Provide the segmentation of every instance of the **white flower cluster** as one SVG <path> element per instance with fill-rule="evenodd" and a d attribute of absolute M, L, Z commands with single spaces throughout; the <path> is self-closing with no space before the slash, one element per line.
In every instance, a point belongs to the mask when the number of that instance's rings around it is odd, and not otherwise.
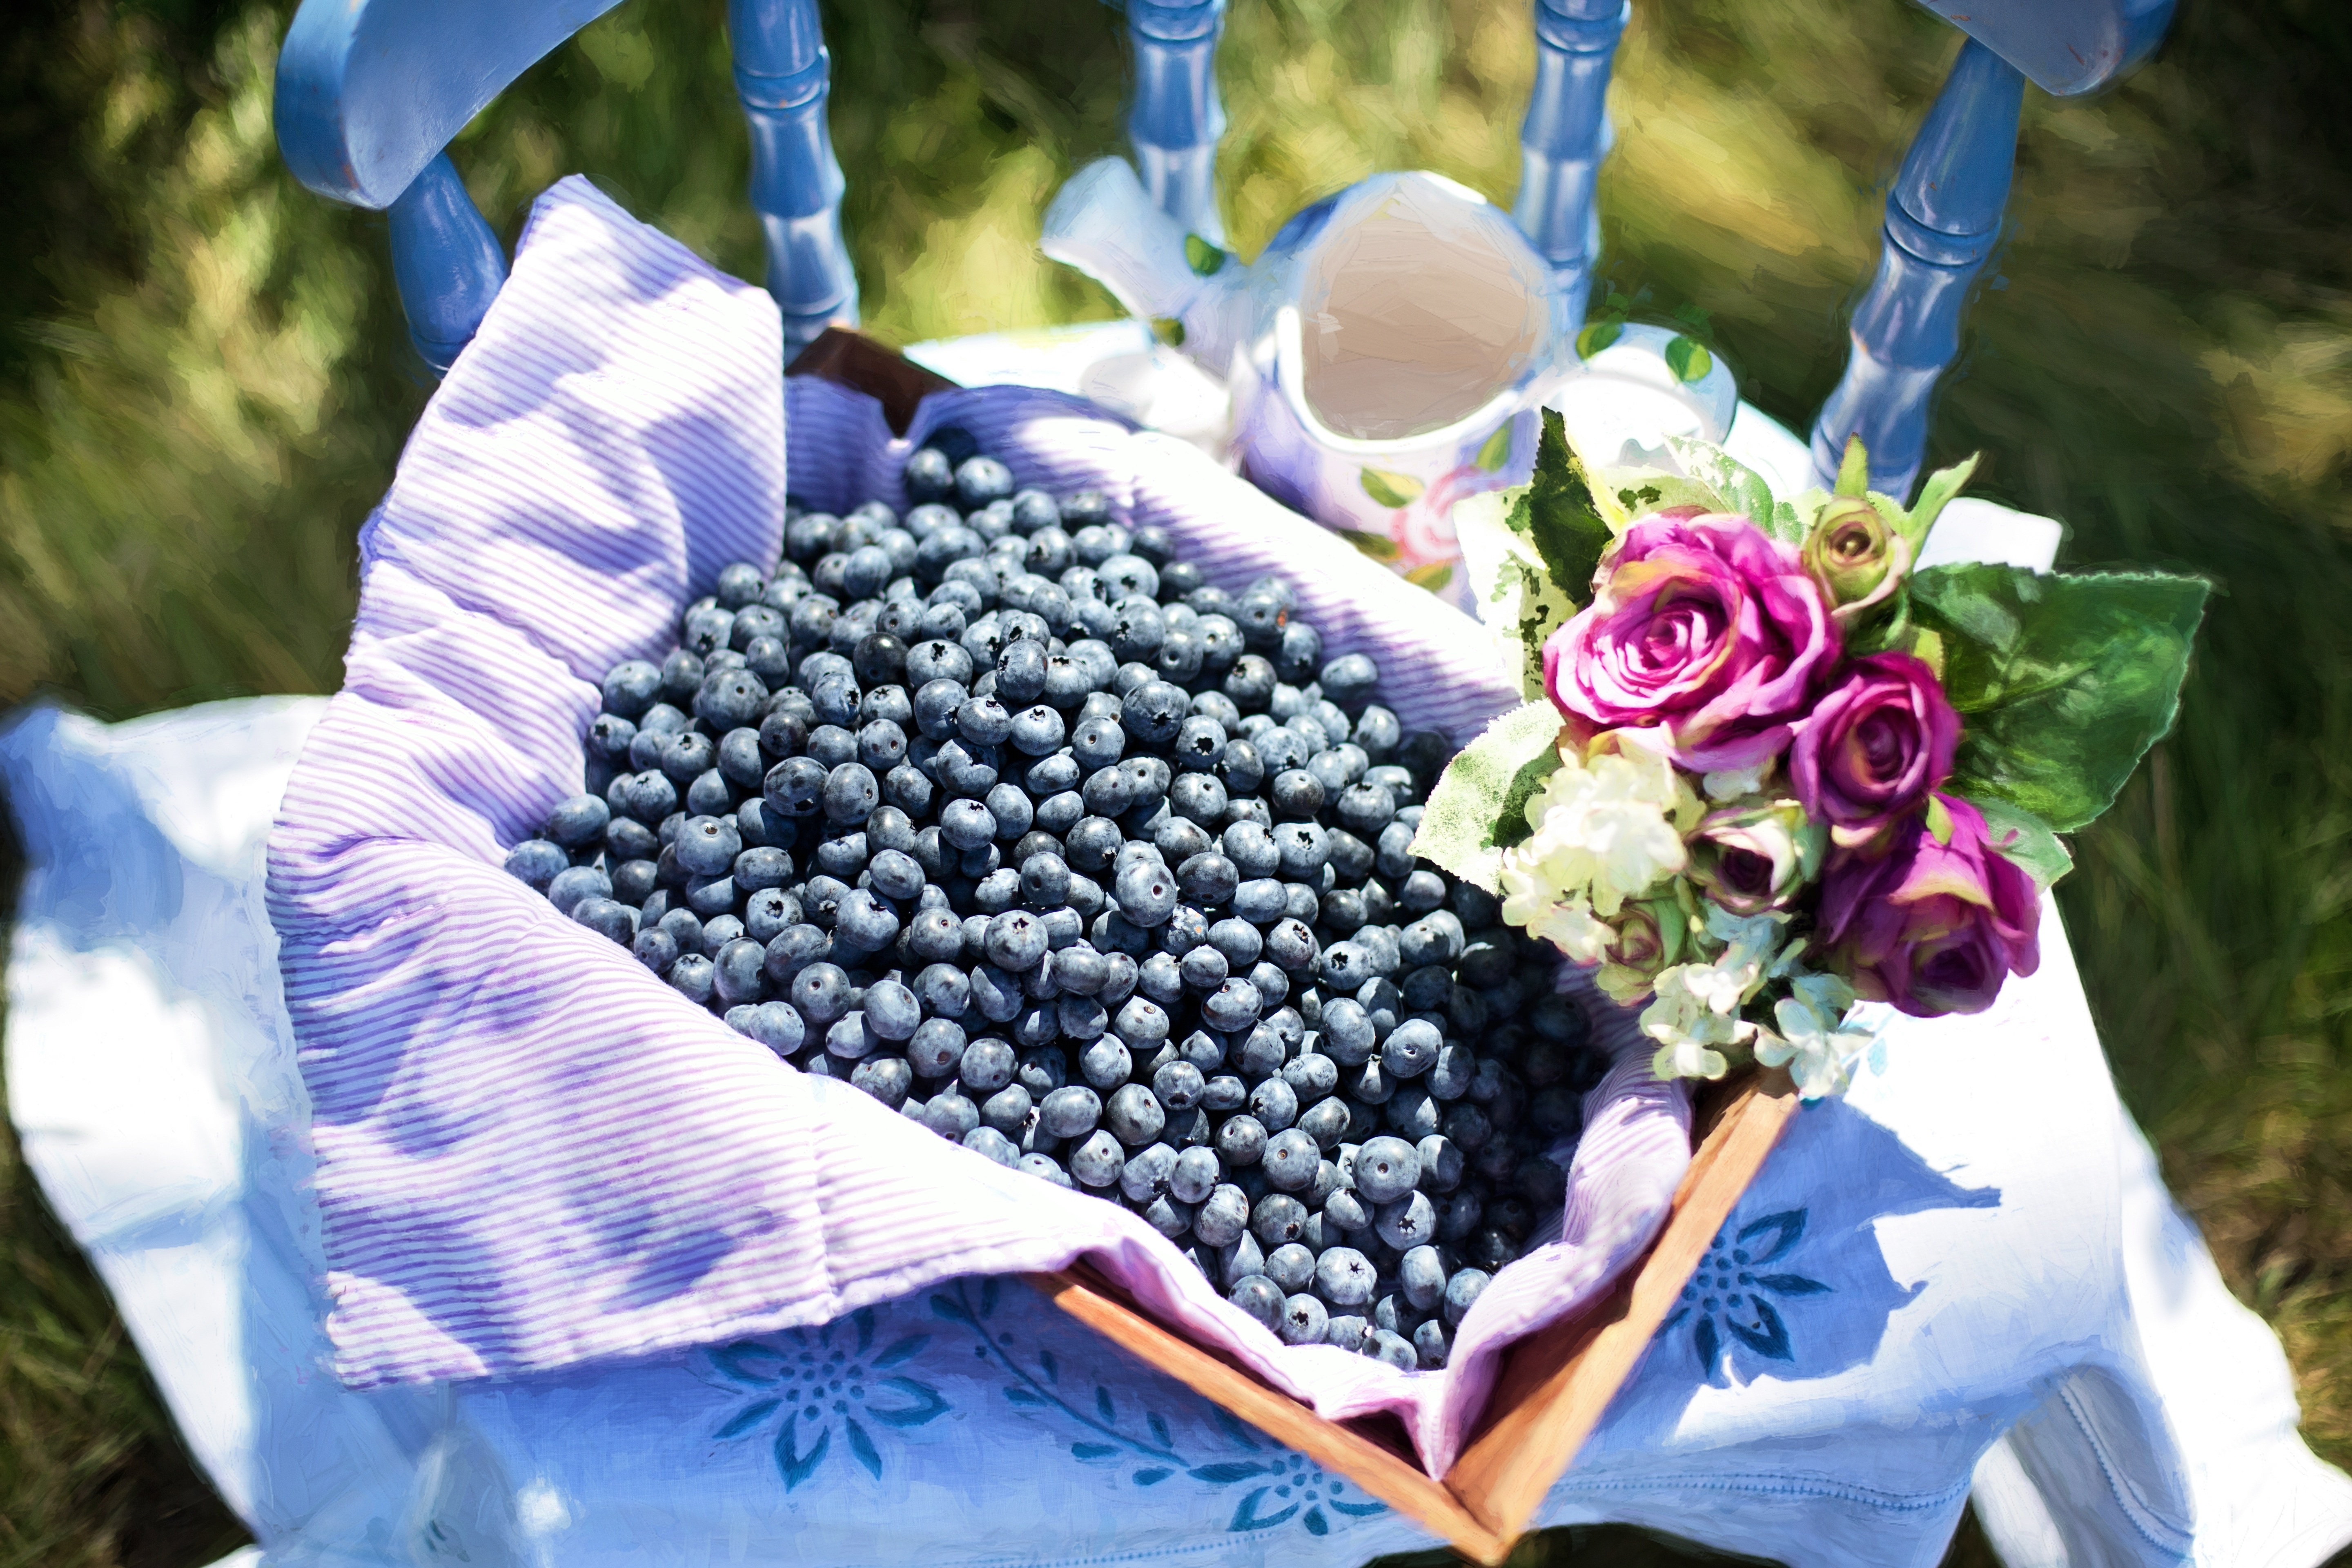
<path fill-rule="evenodd" d="M 1683 836 L 1701 809 L 1686 781 L 1664 756 L 1635 749 L 1583 759 L 1566 750 L 1560 766 L 1525 807 L 1532 837 L 1504 852 L 1499 875 L 1505 919 L 1552 942 L 1580 963 L 1598 962 L 1618 934 L 1607 922 L 1627 901 L 1651 890 L 1688 864 Z"/>
<path fill-rule="evenodd" d="M 1842 1096 L 1865 1057 L 1876 1065 L 1880 1052 L 1879 1029 L 1854 1018 L 1855 994 L 1840 977 L 1806 971 L 1800 965 L 1801 945 L 1783 946 L 1785 916 L 1771 912 L 1741 918 L 1709 905 L 1706 932 L 1721 950 L 1706 962 L 1678 964 L 1659 972 L 1654 983 L 1654 998 L 1640 1016 L 1643 1033 L 1660 1043 L 1652 1066 L 1658 1077 L 1722 1078 L 1731 1064 L 1725 1048 L 1748 1049 L 1765 1067 L 1788 1067 L 1803 1099 Z M 1742 1017 L 1742 1009 L 1772 981 L 1785 982 L 1789 992 L 1773 1005 L 1774 1028 Z"/>

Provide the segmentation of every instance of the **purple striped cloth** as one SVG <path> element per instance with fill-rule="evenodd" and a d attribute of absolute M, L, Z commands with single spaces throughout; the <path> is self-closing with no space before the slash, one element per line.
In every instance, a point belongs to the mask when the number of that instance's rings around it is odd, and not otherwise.
<path fill-rule="evenodd" d="M 1620 1065 L 1588 1100 L 1561 1238 L 1507 1268 L 1465 1321 L 1451 1372 L 1407 1374 L 1331 1347 L 1287 1347 L 1223 1300 L 1167 1241 L 1122 1208 L 992 1164 L 837 1081 L 807 1078 L 671 991 L 621 948 L 574 924 L 499 868 L 505 849 L 583 783 L 582 741 L 606 668 L 667 649 L 678 615 L 729 561 L 776 558 L 784 491 L 836 510 L 874 495 L 897 502 L 903 455 L 874 401 L 822 382 L 779 377 L 780 324 L 766 295 L 710 268 L 572 178 L 540 198 L 498 302 L 424 415 L 362 541 L 362 593 L 345 681 L 294 772 L 270 845 L 269 900 L 313 1121 L 336 1373 L 352 1386 L 532 1373 L 824 1321 L 950 1276 L 1050 1270 L 1084 1255 L 1156 1312 L 1334 1416 L 1394 1410 L 1441 1472 L 1485 1402 L 1500 1346 L 1593 1298 L 1650 1241 L 1688 1156 L 1687 1098 L 1652 1080 L 1627 1015 L 1601 1020 Z M 1072 399 L 1013 387 L 935 395 L 908 434 L 960 424 L 1008 462 L 1018 482 L 1104 489 L 1122 519 L 1169 526 L 1213 580 L 1236 589 L 1265 570 L 1287 573 L 1332 650 L 1372 652 L 1401 717 L 1465 738 L 1514 699 L 1479 628 L 1172 439 L 1134 431 Z"/>

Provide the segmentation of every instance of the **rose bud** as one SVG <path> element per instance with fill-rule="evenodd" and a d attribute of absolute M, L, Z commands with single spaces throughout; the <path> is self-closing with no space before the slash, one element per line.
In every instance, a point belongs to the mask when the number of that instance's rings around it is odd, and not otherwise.
<path fill-rule="evenodd" d="M 1825 601 L 1793 549 L 1761 533 L 1745 516 L 1674 511 L 1647 516 L 1626 529 L 1596 574 L 1594 601 L 1547 640 L 1543 652 L 1545 689 L 1574 727 L 1595 732 L 1627 728 L 1662 731 L 1667 754 L 1683 768 L 1701 773 L 1748 768 L 1785 750 L 1797 721 L 1810 709 L 1815 684 L 1836 662 L 1841 642 Z"/>
<path fill-rule="evenodd" d="M 1961 725 L 1930 667 L 1909 654 L 1884 653 L 1852 661 L 1838 686 L 1822 699 L 1797 735 L 1789 755 L 1790 784 L 1809 816 L 1830 824 L 1837 843 L 1853 845 L 1917 810 L 1951 773 Z"/>
<path fill-rule="evenodd" d="M 1897 826 L 1884 849 L 1846 849 L 1834 853 L 1824 873 L 1815 942 L 1827 954 L 1819 967 L 1847 974 L 1863 999 L 1886 1002 L 1915 1016 L 1980 1012 L 1992 1004 L 2008 974 L 2032 975 L 2038 966 L 2039 895 L 2030 876 L 1992 847 L 1980 812 L 1962 798 L 1937 795 L 1950 837 L 1941 842 L 1925 814 Z"/>
<path fill-rule="evenodd" d="M 1617 916 L 1617 937 L 1606 947 L 1595 978 L 1598 987 L 1620 1006 L 1632 1006 L 1651 995 L 1656 974 L 1681 960 L 1692 916 L 1672 899 L 1662 899 L 1626 904 Z"/>
<path fill-rule="evenodd" d="M 1795 896 L 1819 866 L 1826 833 L 1794 799 L 1763 805 L 1727 807 L 1704 817 L 1687 841 L 1690 877 L 1716 903 L 1732 914 L 1747 916 L 1782 907 Z"/>
<path fill-rule="evenodd" d="M 1908 539 L 1892 531 L 1872 503 L 1859 498 L 1841 497 L 1827 504 L 1805 542 L 1802 557 L 1807 570 L 1834 609 L 1834 616 L 1842 623 L 1886 597 L 1904 578 L 1913 553 Z"/>

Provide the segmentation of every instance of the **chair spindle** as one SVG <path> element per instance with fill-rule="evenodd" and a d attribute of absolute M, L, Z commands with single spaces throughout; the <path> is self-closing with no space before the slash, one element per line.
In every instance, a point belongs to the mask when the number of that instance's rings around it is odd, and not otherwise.
<path fill-rule="evenodd" d="M 1816 477 L 1825 489 L 1833 482 L 1847 437 L 1859 435 L 1868 449 L 1871 488 L 1906 500 L 1924 458 L 1928 402 L 1938 377 L 1958 353 L 1958 320 L 1972 281 L 1997 243 L 2012 174 L 2024 77 L 2000 56 L 1973 38 L 1968 40 L 1906 157 L 1886 204 L 1881 265 L 1852 322 L 1852 353 L 1844 375 L 1821 411 L 1810 440 Z"/>
<path fill-rule="evenodd" d="M 1156 205 L 1191 232 L 1221 247 L 1225 242 L 1215 184 L 1215 155 L 1226 121 L 1217 90 L 1213 59 L 1224 20 L 1225 0 L 1128 0 L 1127 12 L 1137 87 L 1127 127 L 1142 185 Z"/>
<path fill-rule="evenodd" d="M 1513 218 L 1550 266 L 1555 298 L 1563 303 L 1565 323 L 1572 328 L 1583 319 L 1600 240 L 1594 202 L 1598 168 L 1612 140 L 1605 110 L 1605 98 L 1615 50 L 1631 14 L 1630 0 L 1536 0 L 1537 72 L 1522 133 L 1522 178 Z"/>
<path fill-rule="evenodd" d="M 446 152 L 436 154 L 386 211 L 394 279 L 414 345 L 436 375 L 444 375 L 476 332 L 508 275 L 507 258 L 497 237 L 474 203 Z"/>
<path fill-rule="evenodd" d="M 768 247 L 767 286 L 783 316 L 787 360 L 832 323 L 856 324 L 859 292 L 839 218 L 845 183 L 832 144 L 827 117 L 831 58 L 823 44 L 815 0 L 730 0 L 730 26 L 736 85 L 750 126 L 751 151 L 751 202 L 761 218 Z"/>

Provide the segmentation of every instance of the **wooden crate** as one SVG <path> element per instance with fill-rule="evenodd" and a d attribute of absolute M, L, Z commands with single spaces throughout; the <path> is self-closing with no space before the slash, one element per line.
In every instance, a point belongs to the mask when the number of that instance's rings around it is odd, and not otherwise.
<path fill-rule="evenodd" d="M 1713 1239 L 1774 1145 L 1799 1100 L 1785 1071 L 1750 1071 L 1702 1095 L 1695 1153 L 1654 1247 L 1610 1293 L 1583 1312 L 1519 1342 L 1507 1352 L 1490 1404 L 1468 1446 L 1442 1479 L 1420 1468 L 1393 1417 L 1379 1423 L 1330 1421 L 1235 1363 L 1172 1332 L 1139 1311 L 1118 1289 L 1083 1266 L 1030 1279 L 1059 1307 L 1134 1355 L 1419 1522 L 1479 1563 L 1500 1564 L 1638 1362 Z"/>
<path fill-rule="evenodd" d="M 1799 1101 L 1785 1071 L 1749 1071 L 1701 1093 L 1694 1157 L 1652 1251 L 1606 1296 L 1583 1312 L 1519 1342 L 1507 1352 L 1489 1406 L 1470 1443 L 1442 1479 L 1423 1471 L 1395 1420 L 1332 1422 L 1237 1364 L 1155 1323 L 1106 1279 L 1082 1266 L 1030 1279 L 1056 1306 L 1285 1445 L 1308 1456 L 1426 1527 L 1481 1564 L 1499 1564 L 1630 1374 L 1708 1246 L 1753 1178 Z M 856 331 L 830 328 L 796 358 L 789 374 L 820 375 L 881 399 L 891 428 L 903 434 L 920 397 L 954 384 Z"/>

